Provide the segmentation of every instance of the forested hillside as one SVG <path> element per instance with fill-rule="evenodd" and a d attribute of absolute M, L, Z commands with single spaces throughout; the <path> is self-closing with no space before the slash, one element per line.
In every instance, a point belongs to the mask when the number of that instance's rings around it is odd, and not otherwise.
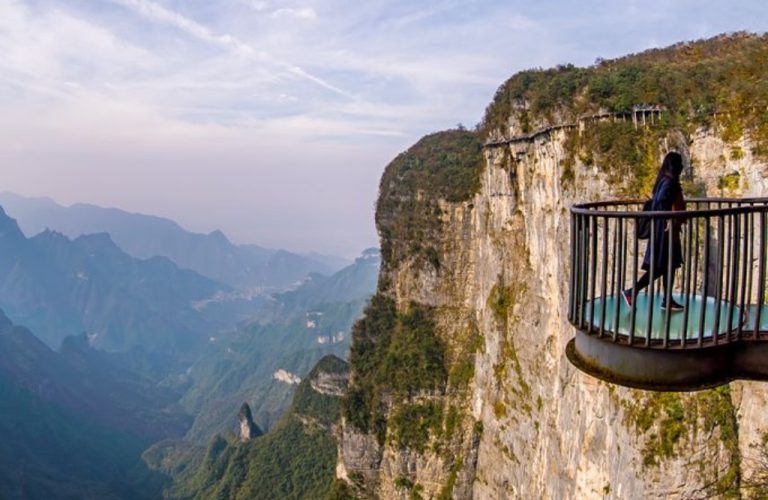
<path fill-rule="evenodd" d="M 0 311 L 0 491 L 6 499 L 48 498 L 155 498 L 168 478 L 147 469 L 141 458 L 143 450 L 157 440 L 183 436 L 192 420 L 176 402 L 180 395 L 175 391 L 158 387 L 154 381 L 128 370 L 123 362 L 109 354 L 91 349 L 84 338 L 67 337 L 60 352 L 52 351 L 25 328 L 13 325 Z"/>

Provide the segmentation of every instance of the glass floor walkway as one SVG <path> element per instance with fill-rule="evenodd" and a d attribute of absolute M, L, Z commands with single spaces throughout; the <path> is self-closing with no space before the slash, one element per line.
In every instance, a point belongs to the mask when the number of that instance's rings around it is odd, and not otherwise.
<path fill-rule="evenodd" d="M 749 306 L 747 314 L 741 315 L 739 307 L 734 306 L 730 324 L 728 324 L 729 304 L 722 300 L 718 309 L 716 299 L 708 297 L 704 301 L 700 295 L 691 295 L 687 310 L 668 312 L 660 309 L 663 298 L 661 292 L 654 296 L 651 329 L 651 339 L 663 339 L 668 315 L 670 317 L 669 340 L 681 340 L 687 312 L 686 339 L 698 339 L 702 307 L 706 308 L 702 338 L 706 339 L 711 338 L 715 327 L 715 317 L 719 314 L 718 334 L 723 334 L 738 327 L 739 317 L 747 321 L 742 327 L 747 330 L 753 329 L 757 306 Z M 618 333 L 629 336 L 631 326 L 631 310 L 621 297 L 612 296 L 605 298 L 599 298 L 594 301 L 594 315 L 590 322 L 592 302 L 586 303 L 584 309 L 585 323 L 599 330 L 602 319 L 605 333 L 614 333 L 617 301 L 619 302 Z M 650 295 L 641 292 L 637 297 L 634 334 L 635 338 L 645 338 L 648 330 L 648 311 Z M 761 321 L 761 330 L 768 331 L 768 306 L 762 306 Z M 685 305 L 685 297 L 681 294 L 673 294 L 674 300 Z M 603 321 L 602 310 L 605 306 L 605 316 Z M 753 318 L 751 326 L 749 318 Z"/>

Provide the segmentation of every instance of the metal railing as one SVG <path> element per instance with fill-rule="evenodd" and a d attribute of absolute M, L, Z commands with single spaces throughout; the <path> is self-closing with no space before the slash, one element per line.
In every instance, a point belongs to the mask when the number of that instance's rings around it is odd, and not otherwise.
<path fill-rule="evenodd" d="M 744 340 L 768 340 L 768 286 L 766 272 L 768 225 L 768 198 L 742 199 L 709 198 L 687 200 L 687 211 L 661 212 L 642 212 L 642 201 L 611 201 L 581 204 L 571 207 L 571 268 L 569 321 L 582 332 L 612 342 L 642 348 L 669 349 L 697 349 Z M 667 249 L 666 272 L 660 272 L 652 265 L 648 269 L 650 283 L 645 290 L 632 295 L 631 307 L 624 301 L 621 291 L 634 288 L 644 270 L 641 265 L 647 250 L 652 264 L 657 258 L 656 252 L 662 251 L 656 243 L 661 227 L 674 232 L 678 226 L 683 263 L 677 270 L 673 269 L 672 255 L 675 238 L 663 236 Z M 651 228 L 649 240 L 637 239 L 638 222 L 648 220 Z M 661 307 L 670 297 L 684 306 L 682 311 L 669 311 Z"/>

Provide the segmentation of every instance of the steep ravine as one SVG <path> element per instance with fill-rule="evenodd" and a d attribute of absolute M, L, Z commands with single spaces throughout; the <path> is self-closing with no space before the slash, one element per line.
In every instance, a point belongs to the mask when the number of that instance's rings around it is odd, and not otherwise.
<path fill-rule="evenodd" d="M 379 280 L 379 297 L 393 300 L 395 313 L 369 312 L 369 325 L 359 325 L 353 342 L 351 394 L 342 428 L 337 474 L 357 495 L 387 498 L 614 498 L 750 496 L 744 486 L 752 474 L 768 425 L 766 384 L 739 381 L 718 389 L 693 393 L 652 393 L 606 384 L 579 372 L 565 358 L 565 347 L 574 332 L 567 320 L 570 227 L 568 207 L 575 202 L 624 197 L 647 186 L 647 172 L 625 175 L 599 142 L 583 139 L 620 125 L 593 123 L 574 130 L 558 130 L 526 142 L 474 150 L 468 132 L 454 131 L 429 136 L 393 162 L 383 177 L 377 217 L 384 259 Z M 734 139 L 715 124 L 700 126 L 693 120 L 680 126 L 666 123 L 637 132 L 649 164 L 659 164 L 664 151 L 677 148 L 689 160 L 686 189 L 702 195 L 768 196 L 765 158 L 754 155 L 748 126 Z M 445 368 L 425 385 L 397 383 L 398 376 L 419 374 L 392 363 L 404 350 L 396 344 L 414 330 L 434 338 L 431 344 Z M 483 156 L 478 185 L 461 194 L 433 169 L 424 179 L 413 173 L 439 151 L 446 163 L 457 161 L 452 147 L 463 140 L 459 150 Z M 506 118 L 509 130 L 526 129 L 512 111 Z M 422 311 L 428 321 L 414 328 L 413 311 Z M 432 358 L 405 352 L 424 367 Z"/>

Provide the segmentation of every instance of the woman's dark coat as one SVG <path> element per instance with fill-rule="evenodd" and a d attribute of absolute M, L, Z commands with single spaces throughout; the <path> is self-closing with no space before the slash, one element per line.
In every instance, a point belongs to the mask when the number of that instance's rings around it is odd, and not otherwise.
<path fill-rule="evenodd" d="M 681 187 L 679 181 L 671 177 L 665 176 L 659 182 L 654 192 L 651 210 L 658 211 L 685 210 L 685 206 Z M 654 262 L 653 271 L 655 277 L 665 273 L 668 265 L 669 239 L 670 231 L 666 230 L 668 219 L 656 219 L 653 239 L 654 243 L 653 258 Z M 677 269 L 682 265 L 683 261 L 680 232 L 680 222 L 673 221 L 671 230 L 672 236 L 672 270 Z M 651 253 L 651 238 L 648 245 L 642 267 L 646 271 L 650 271 Z"/>

